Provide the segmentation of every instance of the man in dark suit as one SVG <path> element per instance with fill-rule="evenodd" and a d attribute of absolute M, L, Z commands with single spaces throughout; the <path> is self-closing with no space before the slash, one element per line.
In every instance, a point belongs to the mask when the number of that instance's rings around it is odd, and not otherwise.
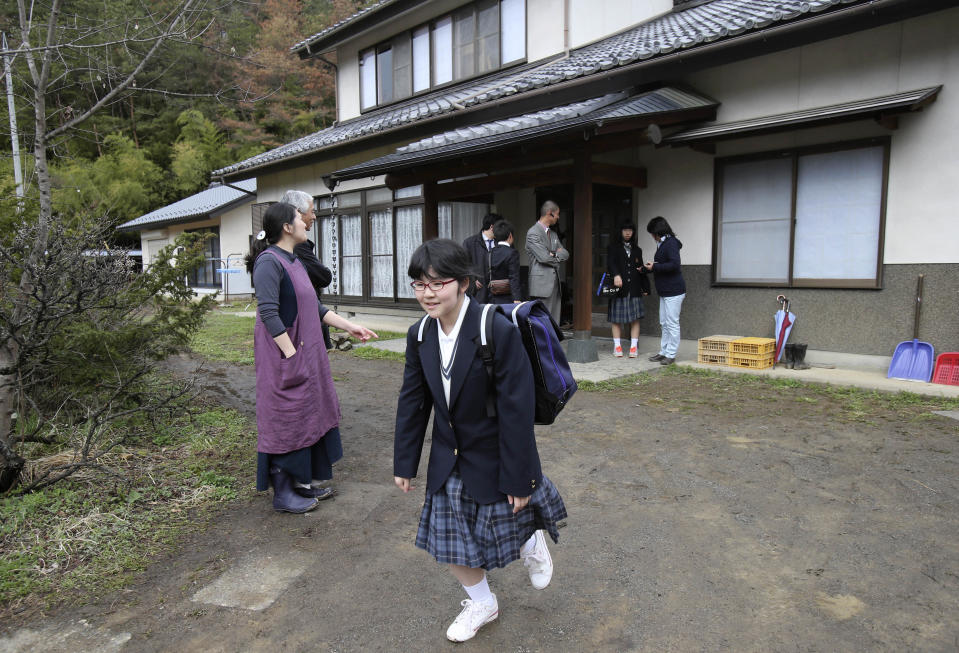
<path fill-rule="evenodd" d="M 322 304 L 321 291 L 332 283 L 332 273 L 330 269 L 323 265 L 315 253 L 315 243 L 308 238 L 305 242 L 295 245 L 294 253 L 306 269 L 318 298 Z M 304 191 L 289 190 L 281 197 L 281 202 L 291 204 L 300 214 L 306 226 L 307 232 L 311 233 L 316 218 L 313 197 Z M 329 327 L 323 322 L 322 327 L 326 349 L 332 349 L 332 344 L 329 333 Z"/>
<path fill-rule="evenodd" d="M 483 220 L 481 232 L 472 235 L 463 240 L 463 245 L 470 257 L 476 279 L 474 285 L 467 289 L 467 295 L 473 297 L 480 303 L 489 303 L 490 297 L 487 286 L 489 281 L 489 254 L 495 245 L 494 236 L 492 226 L 496 221 L 502 219 L 500 215 L 491 213 L 486 215 Z"/>

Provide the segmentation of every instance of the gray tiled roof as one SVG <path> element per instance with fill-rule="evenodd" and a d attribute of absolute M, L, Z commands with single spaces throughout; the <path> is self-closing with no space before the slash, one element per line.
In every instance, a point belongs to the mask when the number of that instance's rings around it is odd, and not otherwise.
<path fill-rule="evenodd" d="M 385 6 L 396 2 L 396 0 L 377 0 L 366 7 L 360 10 L 348 17 L 293 45 L 289 50 L 296 50 L 311 42 L 337 31 L 363 17 Z"/>
<path fill-rule="evenodd" d="M 572 130 L 581 130 L 584 126 L 601 124 L 616 120 L 647 116 L 652 119 L 656 114 L 713 107 L 719 104 L 714 100 L 691 91 L 665 87 L 630 97 L 622 91 L 554 108 L 448 131 L 402 146 L 393 153 L 332 173 L 334 179 L 347 179 L 380 174 L 401 165 L 408 166 L 427 160 L 440 160 L 456 156 L 464 152 L 475 152 L 498 147 L 505 143 L 512 143 Z"/>
<path fill-rule="evenodd" d="M 842 5 L 863 4 L 871 0 L 714 0 L 708 3 L 665 15 L 603 40 L 571 52 L 569 56 L 503 73 L 372 112 L 315 133 L 233 165 L 214 171 L 216 175 L 229 175 L 321 150 L 351 140 L 365 137 L 459 109 L 496 101 L 507 97 L 593 75 L 640 61 L 752 31 L 757 31 L 787 21 L 795 20 Z"/>
<path fill-rule="evenodd" d="M 402 154 L 432 150 L 448 144 L 467 143 L 480 138 L 494 138 L 498 136 L 507 137 L 531 129 L 564 123 L 584 115 L 590 114 L 599 109 L 624 98 L 624 94 L 614 93 L 604 96 L 523 115 L 448 131 L 411 143 L 396 150 L 397 154 Z"/>
<path fill-rule="evenodd" d="M 257 187 L 256 178 L 237 182 L 233 185 L 255 195 L 249 195 L 231 187 L 220 185 L 216 185 L 198 193 L 146 214 L 120 225 L 117 229 L 138 230 L 162 223 L 171 223 L 209 214 L 217 211 L 237 201 L 246 196 L 254 200 Z"/>

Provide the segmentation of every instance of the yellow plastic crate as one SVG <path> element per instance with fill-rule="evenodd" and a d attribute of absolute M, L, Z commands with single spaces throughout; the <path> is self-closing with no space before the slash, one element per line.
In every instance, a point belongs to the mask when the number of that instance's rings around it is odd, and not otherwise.
<path fill-rule="evenodd" d="M 746 337 L 735 340 L 731 343 L 730 350 L 731 354 L 767 355 L 775 353 L 776 340 L 772 338 Z"/>
<path fill-rule="evenodd" d="M 729 356 L 727 353 L 700 349 L 698 352 L 698 363 L 720 365 L 728 365 L 728 360 Z"/>
<path fill-rule="evenodd" d="M 729 366 L 751 369 L 764 369 L 773 367 L 775 359 L 775 354 L 738 354 L 734 353 L 729 355 Z"/>
<path fill-rule="evenodd" d="M 730 350 L 730 343 L 743 338 L 741 336 L 721 335 L 715 335 L 708 337 L 698 339 L 698 349 L 702 352 L 715 352 L 728 353 Z"/>

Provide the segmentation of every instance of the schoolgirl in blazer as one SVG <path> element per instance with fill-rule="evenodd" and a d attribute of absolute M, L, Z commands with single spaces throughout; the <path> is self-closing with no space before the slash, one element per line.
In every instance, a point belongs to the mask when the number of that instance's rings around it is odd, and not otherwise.
<path fill-rule="evenodd" d="M 514 496 L 530 496 L 543 476 L 533 432 L 535 398 L 532 374 L 518 331 L 504 314 L 498 312 L 493 319 L 493 333 L 497 351 L 496 381 L 499 387 L 509 386 L 510 392 L 496 392 L 497 418 L 488 418 L 486 412 L 486 394 L 493 392 L 482 360 L 479 356 L 481 305 L 468 299 L 450 380 L 450 404 L 445 401 L 438 341 L 439 326 L 436 320 L 429 319 L 423 330 L 423 342 L 418 342 L 419 322 L 407 334 L 407 360 L 397 410 L 394 450 L 394 475 L 415 478 L 430 414 L 435 410 L 427 475 L 427 493 L 432 495 L 441 487 L 456 466 L 462 476 L 464 485 L 478 503 L 487 504 Z"/>
<path fill-rule="evenodd" d="M 464 295 L 471 280 L 469 256 L 463 248 L 452 240 L 439 239 L 424 243 L 412 254 L 409 272 L 416 297 L 428 315 L 408 330 L 404 376 L 397 407 L 394 446 L 394 482 L 406 493 L 417 473 L 429 417 L 434 415 L 424 503 L 415 544 L 449 567 L 469 595 L 462 611 L 446 632 L 451 641 L 463 641 L 474 636 L 479 627 L 498 617 L 498 604 L 488 585 L 486 570 L 505 566 L 516 559 L 523 559 L 534 588 L 545 589 L 552 576 L 552 563 L 543 532 L 558 540 L 556 523 L 567 515 L 557 490 L 542 472 L 533 429 L 535 394 L 531 367 L 518 330 L 506 316 L 497 310 L 491 323 L 495 347 L 492 381 L 479 354 L 482 306 Z M 496 416 L 487 415 L 487 396 L 495 397 Z"/>

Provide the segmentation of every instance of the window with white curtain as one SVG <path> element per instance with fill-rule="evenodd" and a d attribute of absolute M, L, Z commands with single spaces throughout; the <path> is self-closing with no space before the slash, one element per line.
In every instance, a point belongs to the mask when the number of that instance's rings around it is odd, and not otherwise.
<path fill-rule="evenodd" d="M 393 280 L 393 230 L 392 211 L 388 208 L 384 210 L 376 210 L 369 213 L 370 230 L 371 280 L 371 296 L 378 297 L 393 297 L 394 293 Z"/>
<path fill-rule="evenodd" d="M 319 209 L 317 225 L 318 251 L 321 261 L 333 271 L 333 282 L 327 293 L 354 300 L 405 301 L 414 299 L 406 274 L 411 254 L 423 241 L 423 186 L 412 186 L 394 192 L 384 186 L 337 195 L 334 202 L 330 196 L 319 197 L 316 202 Z"/>
<path fill-rule="evenodd" d="M 765 281 L 783 283 L 788 279 L 792 176 L 793 161 L 789 159 L 750 161 L 729 164 L 723 168 L 722 208 L 718 238 L 720 249 L 720 276 L 725 281 Z"/>
<path fill-rule="evenodd" d="M 376 91 L 377 93 L 375 51 L 371 49 L 360 54 L 360 91 L 361 109 L 369 109 L 377 104 Z"/>
<path fill-rule="evenodd" d="M 412 38 L 413 93 L 429 89 L 430 85 L 430 45 L 429 30 L 428 26 L 424 26 L 413 31 Z"/>
<path fill-rule="evenodd" d="M 883 146 L 800 156 L 798 166 L 794 268 L 794 280 L 809 280 L 827 277 L 839 279 L 875 279 L 877 274 L 882 207 L 883 175 L 885 152 Z"/>
<path fill-rule="evenodd" d="M 397 296 L 405 298 L 415 298 L 414 292 L 410 286 L 407 272 L 411 255 L 422 242 L 422 227 L 423 205 L 415 206 L 401 206 L 396 209 L 396 264 Z"/>
<path fill-rule="evenodd" d="M 363 293 L 363 272 L 362 221 L 360 215 L 353 214 L 340 216 L 342 247 L 341 245 L 342 295 L 362 297 Z"/>
<path fill-rule="evenodd" d="M 482 203 L 458 202 L 439 202 L 438 207 L 438 213 L 439 223 L 438 228 L 439 238 L 449 238 L 461 244 L 469 236 L 479 232 L 482 226 L 482 220 L 489 212 L 489 205 Z"/>
<path fill-rule="evenodd" d="M 525 0 L 500 0 L 500 18 L 501 28 L 500 43 L 501 51 L 500 58 L 503 65 L 526 59 L 526 5 Z"/>
<path fill-rule="evenodd" d="M 432 55 L 431 59 L 433 71 L 433 84 L 438 85 L 450 82 L 453 78 L 453 22 L 451 16 L 447 16 L 436 21 L 433 26 L 432 33 Z"/>
<path fill-rule="evenodd" d="M 327 292 L 334 295 L 341 294 L 341 288 L 339 268 L 339 251 L 338 242 L 339 238 L 337 220 L 335 216 L 329 215 L 320 217 L 317 222 L 319 223 L 318 237 L 319 260 L 330 269 L 333 277 Z M 321 201 L 320 206 L 320 211 L 332 208 L 328 203 L 325 207 Z"/>
<path fill-rule="evenodd" d="M 360 89 L 362 110 L 390 103 L 450 82 L 463 80 L 524 61 L 526 57 L 526 0 L 476 0 L 413 30 L 405 31 L 360 53 Z"/>
<path fill-rule="evenodd" d="M 715 276 L 717 283 L 839 287 L 878 287 L 880 282 L 880 260 L 884 196 L 889 140 L 878 141 L 722 160 L 718 161 Z"/>

